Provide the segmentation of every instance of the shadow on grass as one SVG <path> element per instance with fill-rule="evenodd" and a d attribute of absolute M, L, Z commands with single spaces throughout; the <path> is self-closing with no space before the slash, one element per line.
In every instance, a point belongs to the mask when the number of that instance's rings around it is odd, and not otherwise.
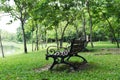
<path fill-rule="evenodd" d="M 94 55 L 120 55 L 120 48 L 103 48 L 98 51 L 100 52 Z"/>
<path fill-rule="evenodd" d="M 71 72 L 84 71 L 89 71 L 99 69 L 101 69 L 101 66 L 99 64 L 90 62 L 91 63 L 87 62 L 89 63 L 85 63 L 81 62 L 83 63 L 79 62 L 70 62 L 77 68 L 74 69 L 67 65 L 63 64 L 59 64 L 51 71 L 59 72 L 63 72 L 63 71 L 67 72 Z"/>
<path fill-rule="evenodd" d="M 61 71 L 73 72 L 86 69 L 88 67 L 88 63 L 80 62 L 76 62 L 78 61 L 74 62 L 70 62 L 73 66 L 74 64 L 75 69 L 74 69 L 68 65 L 64 64 L 59 64 L 51 71 L 56 71 L 63 72 Z"/>
<path fill-rule="evenodd" d="M 55 67 L 51 70 L 49 70 L 49 69 L 51 65 L 47 65 L 41 68 L 34 69 L 36 73 L 37 72 L 49 71 L 54 72 L 72 72 L 83 71 L 87 71 L 100 68 L 101 67 L 97 64 L 95 63 L 91 63 L 77 62 L 71 62 L 71 65 L 72 63 L 75 67 L 75 69 L 74 69 L 68 65 L 64 64 L 59 64 L 55 65 Z"/>

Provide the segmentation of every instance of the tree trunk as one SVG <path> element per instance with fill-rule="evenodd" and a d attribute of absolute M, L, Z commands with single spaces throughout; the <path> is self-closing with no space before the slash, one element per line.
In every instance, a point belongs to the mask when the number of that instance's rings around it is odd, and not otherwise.
<path fill-rule="evenodd" d="M 79 37 L 79 33 L 77 25 L 75 24 L 74 26 L 76 30 L 76 37 L 78 38 Z"/>
<path fill-rule="evenodd" d="M 92 18 L 90 16 L 90 40 L 92 48 L 94 47 L 92 37 Z"/>
<path fill-rule="evenodd" d="M 33 30 L 32 33 L 32 51 L 34 51 L 33 47 L 34 43 L 33 38 Z"/>
<path fill-rule="evenodd" d="M 23 37 L 24 49 L 24 53 L 27 53 L 27 48 L 26 41 L 26 37 L 24 27 L 24 21 L 21 20 L 21 24 L 22 28 Z"/>
<path fill-rule="evenodd" d="M 4 57 L 4 52 L 2 43 L 1 32 L 0 35 L 0 43 L 2 54 L 3 59 L 5 56 Z"/>
<path fill-rule="evenodd" d="M 39 50 L 38 41 L 38 29 L 37 20 L 36 23 L 36 50 L 38 51 Z"/>
<path fill-rule="evenodd" d="M 47 47 L 48 40 L 47 37 L 47 30 L 45 28 L 45 47 Z M 46 27 L 46 26 L 45 25 L 45 27 Z"/>
<path fill-rule="evenodd" d="M 86 23 L 85 14 L 83 12 L 82 16 L 82 20 L 83 28 L 83 35 L 86 41 Z"/>
<path fill-rule="evenodd" d="M 92 21 L 92 17 L 90 13 L 90 11 L 89 0 L 87 0 L 87 7 L 89 16 L 89 20 L 90 30 L 90 37 L 91 47 L 93 48 L 94 47 L 92 39 L 92 24 L 93 26 Z"/>
<path fill-rule="evenodd" d="M 62 47 L 64 34 L 67 27 L 69 23 L 69 22 L 68 20 L 63 30 L 60 41 L 60 47 Z"/>
<path fill-rule="evenodd" d="M 57 27 L 59 26 L 55 26 L 55 31 L 56 39 L 57 49 L 59 49 L 59 43 L 58 38 L 58 34 Z"/>

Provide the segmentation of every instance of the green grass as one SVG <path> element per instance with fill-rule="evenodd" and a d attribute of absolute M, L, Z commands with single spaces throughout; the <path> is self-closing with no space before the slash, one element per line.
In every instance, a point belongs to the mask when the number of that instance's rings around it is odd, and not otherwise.
<path fill-rule="evenodd" d="M 63 69 L 58 70 L 54 68 L 54 69 L 52 72 L 47 70 L 42 72 L 40 72 L 39 69 L 47 65 L 52 63 L 52 59 L 51 59 L 48 61 L 45 60 L 46 49 L 42 50 L 41 50 L 37 52 L 31 52 L 27 54 L 20 54 L 12 56 L 8 56 L 5 58 L 0 58 L 0 80 L 120 80 L 120 74 L 119 76 L 120 70 L 120 57 L 119 53 L 117 54 L 109 54 L 103 55 L 100 53 L 107 53 L 103 51 L 102 52 L 101 48 L 111 48 L 109 47 L 113 48 L 116 46 L 112 44 L 112 45 L 108 42 L 100 42 L 104 44 L 104 46 L 102 47 L 102 45 L 98 42 L 99 43 L 95 43 L 96 47 L 95 49 L 99 49 L 91 52 L 81 52 L 80 54 L 85 57 L 88 61 L 88 62 L 84 68 L 74 72 L 69 72 L 69 67 L 67 67 Z M 59 66 L 57 66 L 57 68 L 62 68 Z M 79 60 L 79 58 L 74 59 L 77 60 Z M 96 54 L 100 54 L 101 55 L 96 55 Z M 90 46 L 87 47 L 90 48 Z M 37 69 L 38 71 L 36 71 Z"/>
<path fill-rule="evenodd" d="M 100 41 L 98 42 L 94 42 L 93 44 L 95 49 L 102 48 L 116 48 L 117 47 L 115 43 L 113 45 L 111 42 L 107 41 L 108 42 L 104 41 Z M 88 45 L 90 47 L 91 46 L 90 43 L 90 41 Z"/>

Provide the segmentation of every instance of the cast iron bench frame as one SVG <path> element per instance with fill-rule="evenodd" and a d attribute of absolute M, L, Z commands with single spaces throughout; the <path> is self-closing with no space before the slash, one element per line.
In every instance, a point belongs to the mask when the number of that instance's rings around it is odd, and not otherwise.
<path fill-rule="evenodd" d="M 55 65 L 58 64 L 62 63 L 66 64 L 70 66 L 74 69 L 77 68 L 69 62 L 69 59 L 74 56 L 82 58 L 84 63 L 87 63 L 87 60 L 83 57 L 77 54 L 86 48 L 86 43 L 87 45 L 88 41 L 80 39 L 74 39 L 71 41 L 71 45 L 69 47 L 65 48 L 62 48 L 65 50 L 62 52 L 58 50 L 53 48 L 53 47 L 57 47 L 55 46 L 49 46 L 47 49 L 46 60 L 50 59 L 49 58 L 49 57 L 53 58 L 54 61 L 53 62 L 50 68 L 48 69 L 52 70 Z"/>

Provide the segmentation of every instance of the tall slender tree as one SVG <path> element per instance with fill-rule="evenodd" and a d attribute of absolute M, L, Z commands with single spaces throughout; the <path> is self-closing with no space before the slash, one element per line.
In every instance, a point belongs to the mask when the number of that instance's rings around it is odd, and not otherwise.
<path fill-rule="evenodd" d="M 12 5 L 10 4 L 10 0 L 6 0 L 5 2 L 4 0 L 4 4 L 3 8 L 4 12 L 9 13 L 14 19 L 15 21 L 16 19 L 20 20 L 21 24 L 21 25 L 23 36 L 24 50 L 25 53 L 27 53 L 27 49 L 26 38 L 24 25 L 28 17 L 28 11 L 27 13 L 28 3 L 30 3 L 26 0 L 14 0 L 14 5 Z"/>
<path fill-rule="evenodd" d="M 94 47 L 93 45 L 92 34 L 93 36 L 92 29 L 93 25 L 92 21 L 92 17 L 90 9 L 90 0 L 87 0 L 86 2 L 88 13 L 89 17 L 89 21 L 90 31 L 90 40 L 92 48 Z"/>
<path fill-rule="evenodd" d="M 2 42 L 1 33 L 1 29 L 0 31 L 0 44 L 2 55 L 3 59 L 5 57 L 4 54 L 3 46 Z"/>

